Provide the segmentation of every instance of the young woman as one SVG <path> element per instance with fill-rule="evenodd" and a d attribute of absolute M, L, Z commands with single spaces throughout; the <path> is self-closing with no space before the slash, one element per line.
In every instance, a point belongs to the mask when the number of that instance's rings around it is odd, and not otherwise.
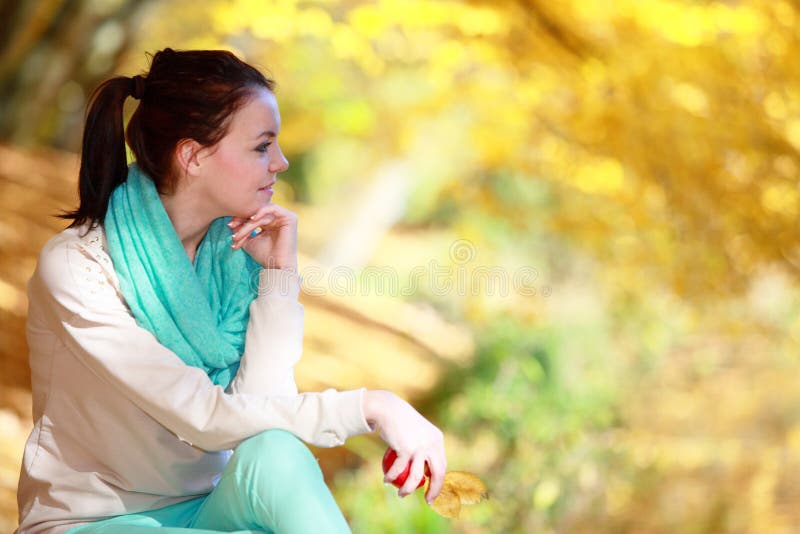
<path fill-rule="evenodd" d="M 301 279 L 297 273 L 297 216 L 270 201 L 276 177 L 289 166 L 279 146 L 280 118 L 271 80 L 226 51 L 177 51 L 167 48 L 155 54 L 147 76 L 115 77 L 102 83 L 91 96 L 84 133 L 79 177 L 80 207 L 64 216 L 73 222 L 44 245 L 29 285 L 28 337 L 33 390 L 34 427 L 25 448 L 18 493 L 21 533 L 139 533 L 160 526 L 163 532 L 347 532 L 348 526 L 324 482 L 318 464 L 302 441 L 325 447 L 339 446 L 352 436 L 378 429 L 383 440 L 399 454 L 385 478 L 392 481 L 411 461 L 411 474 L 399 492 L 402 497 L 413 492 L 427 463 L 431 473 L 428 502 L 440 492 L 446 465 L 442 433 L 407 403 L 388 391 L 362 389 L 299 394 L 292 373 L 302 348 L 303 309 L 298 301 Z M 124 133 L 122 109 L 128 95 L 140 101 Z M 126 165 L 126 138 L 136 162 Z"/>

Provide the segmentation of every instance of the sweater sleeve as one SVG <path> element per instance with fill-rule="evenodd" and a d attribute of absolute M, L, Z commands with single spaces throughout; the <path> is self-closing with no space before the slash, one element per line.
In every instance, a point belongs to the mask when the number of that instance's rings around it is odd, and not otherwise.
<path fill-rule="evenodd" d="M 278 395 L 296 395 L 298 391 L 294 376 L 294 367 L 300 359 L 302 351 L 304 310 L 298 299 L 302 278 L 298 274 L 280 269 L 262 269 L 259 273 L 258 297 L 250 304 L 250 318 L 247 329 L 244 353 L 241 360 L 239 370 L 226 391 L 232 393 L 240 393 Z"/>
<path fill-rule="evenodd" d="M 261 392 L 240 379 L 243 392 L 236 387 L 227 392 L 212 383 L 203 370 L 186 364 L 174 353 L 161 344 L 152 333 L 138 325 L 124 301 L 107 278 L 84 276 L 101 269 L 97 261 L 73 242 L 56 241 L 44 247 L 31 283 L 51 301 L 54 328 L 72 354 L 97 376 L 111 384 L 122 395 L 181 439 L 207 451 L 230 449 L 245 439 L 264 430 L 275 428 L 287 430 L 306 442 L 325 447 L 342 445 L 348 437 L 372 431 L 364 418 L 362 402 L 364 389 L 297 394 L 295 386 L 288 387 L 286 376 L 276 387 L 276 393 Z M 272 307 L 274 293 L 267 291 L 257 297 L 251 309 L 250 326 L 263 324 Z M 292 352 L 278 366 L 286 366 L 299 354 Z"/>

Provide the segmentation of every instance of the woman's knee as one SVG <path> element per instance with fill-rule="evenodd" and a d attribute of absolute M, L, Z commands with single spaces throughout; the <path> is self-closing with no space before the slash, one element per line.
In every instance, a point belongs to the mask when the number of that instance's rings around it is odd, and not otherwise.
<path fill-rule="evenodd" d="M 322 477 L 319 465 L 310 450 L 299 438 L 284 430 L 272 429 L 257 434 L 243 441 L 235 450 L 230 462 L 234 462 L 232 466 L 243 474 L 260 477 L 286 484 L 302 476 Z"/>

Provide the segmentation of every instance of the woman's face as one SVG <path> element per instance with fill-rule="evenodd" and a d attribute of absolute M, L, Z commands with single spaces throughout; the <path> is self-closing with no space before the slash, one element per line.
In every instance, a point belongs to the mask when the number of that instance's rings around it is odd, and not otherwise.
<path fill-rule="evenodd" d="M 265 87 L 254 90 L 251 98 L 233 115 L 227 134 L 200 159 L 203 169 L 200 181 L 215 211 L 221 216 L 249 217 L 262 206 L 269 203 L 273 194 L 272 187 L 276 180 L 276 174 L 288 169 L 288 163 L 279 146 L 277 137 L 280 129 L 280 117 L 275 95 Z"/>

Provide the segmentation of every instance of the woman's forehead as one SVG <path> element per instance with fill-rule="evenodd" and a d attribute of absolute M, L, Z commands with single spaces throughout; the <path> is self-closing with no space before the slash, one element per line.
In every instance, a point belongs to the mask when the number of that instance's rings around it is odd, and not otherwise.
<path fill-rule="evenodd" d="M 231 125 L 231 131 L 239 135 L 256 139 L 264 132 L 270 132 L 277 134 L 280 127 L 280 118 L 276 98 L 271 91 L 264 89 L 258 91 L 236 112 Z"/>

